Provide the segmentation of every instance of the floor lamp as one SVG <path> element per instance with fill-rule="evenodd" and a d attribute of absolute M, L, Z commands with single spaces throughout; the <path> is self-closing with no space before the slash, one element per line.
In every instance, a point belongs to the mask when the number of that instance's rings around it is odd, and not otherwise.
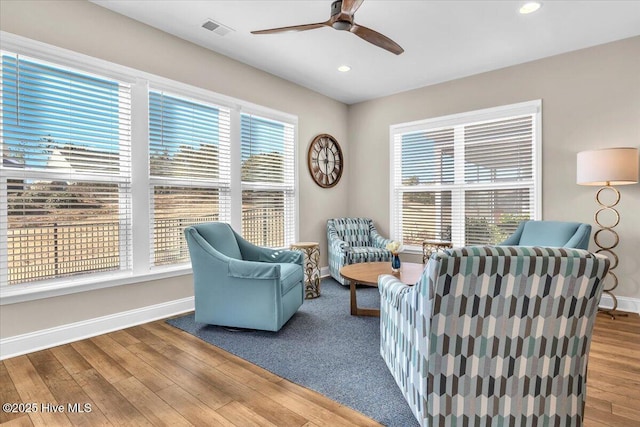
<path fill-rule="evenodd" d="M 637 148 L 624 147 L 622 148 L 612 148 L 579 152 L 577 156 L 577 184 L 582 185 L 601 186 L 596 195 L 596 201 L 600 207 L 596 212 L 594 218 L 599 228 L 594 235 L 594 242 L 599 249 L 595 253 L 603 253 L 611 260 L 611 264 L 607 279 L 611 284 L 602 291 L 613 300 L 613 307 L 602 311 L 613 318 L 618 305 L 616 296 L 612 293 L 618 285 L 618 277 L 614 271 L 620 262 L 614 250 L 619 242 L 619 236 L 614 229 L 618 224 L 620 220 L 619 212 L 614 208 L 620 200 L 620 192 L 613 186 L 639 183 L 639 165 Z"/>

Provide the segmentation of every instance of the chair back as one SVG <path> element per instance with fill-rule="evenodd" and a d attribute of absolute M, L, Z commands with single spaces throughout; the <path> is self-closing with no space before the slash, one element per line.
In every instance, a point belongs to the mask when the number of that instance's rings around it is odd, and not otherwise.
<path fill-rule="evenodd" d="M 585 229 L 588 228 L 586 243 L 588 243 L 591 225 L 575 222 L 545 221 L 526 221 L 520 241 L 520 245 L 525 246 L 539 246 L 562 247 L 573 238 L 581 227 Z M 578 249 L 587 249 L 585 246 Z"/>
<path fill-rule="evenodd" d="M 433 254 L 421 280 L 414 289 L 418 296 L 417 336 L 429 337 L 419 344 L 418 353 L 428 366 L 423 380 L 427 381 L 426 416 L 430 425 L 460 425 L 465 418 L 479 425 L 582 425 L 587 359 L 593 327 L 609 261 L 606 257 L 582 250 L 558 248 L 496 246 L 459 248 Z"/>
<path fill-rule="evenodd" d="M 336 218 L 327 220 L 327 228 L 328 232 L 335 231 L 339 238 L 347 243 L 351 246 L 359 247 L 364 246 L 371 246 L 370 231 L 373 225 L 373 221 L 368 218 Z"/>
<path fill-rule="evenodd" d="M 214 249 L 228 257 L 241 260 L 242 258 L 241 252 L 234 232 L 229 224 L 222 222 L 209 222 L 190 226 L 190 228 L 195 229 Z"/>
<path fill-rule="evenodd" d="M 547 221 L 537 221 L 532 220 L 521 222 L 513 235 L 501 244 L 506 245 L 531 246 L 554 247 L 565 247 L 579 249 L 588 249 L 591 231 L 591 225 L 577 222 Z"/>

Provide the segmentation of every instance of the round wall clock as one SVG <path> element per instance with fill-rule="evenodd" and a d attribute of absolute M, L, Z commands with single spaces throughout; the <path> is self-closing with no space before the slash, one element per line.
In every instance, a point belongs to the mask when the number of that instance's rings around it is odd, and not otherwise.
<path fill-rule="evenodd" d="M 308 166 L 310 174 L 317 185 L 324 188 L 329 188 L 335 186 L 341 178 L 344 165 L 342 152 L 340 146 L 335 138 L 328 134 L 320 134 L 314 138 L 310 145 L 308 153 Z"/>

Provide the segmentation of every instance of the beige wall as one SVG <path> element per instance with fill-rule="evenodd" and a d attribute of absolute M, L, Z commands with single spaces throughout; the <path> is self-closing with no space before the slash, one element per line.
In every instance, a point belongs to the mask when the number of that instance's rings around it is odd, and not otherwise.
<path fill-rule="evenodd" d="M 592 222 L 595 189 L 575 185 L 575 153 L 583 149 L 640 145 L 640 38 L 631 39 L 354 105 L 350 107 L 314 92 L 209 51 L 84 1 L 2 1 L 0 5 L 0 29 L 6 31 L 290 113 L 299 116 L 299 144 L 300 240 L 320 241 L 322 248 L 321 265 L 327 265 L 325 227 L 326 218 L 347 215 L 372 216 L 384 234 L 389 231 L 389 125 L 409 121 L 541 98 L 543 103 L 543 218 Z M 0 310 L 0 337 L 4 338 L 191 296 L 191 276 L 185 276 L 3 306 Z M 621 187 L 622 193 L 619 253 L 621 257 L 619 294 L 640 298 L 640 214 L 640 185 Z M 347 164 L 342 180 L 334 189 L 322 190 L 312 182 L 306 170 L 306 150 L 311 139 L 318 133 L 331 133 L 341 142 Z"/>
<path fill-rule="evenodd" d="M 321 189 L 313 183 L 307 171 L 306 154 L 309 143 L 318 133 L 329 133 L 336 137 L 342 146 L 346 159 L 351 155 L 345 142 L 347 132 L 346 105 L 317 93 L 195 45 L 85 1 L 0 1 L 0 29 L 12 33 L 224 94 L 298 116 L 298 144 L 300 241 L 319 241 L 323 247 L 321 265 L 327 265 L 325 226 L 326 218 L 346 215 L 347 185 L 351 174 L 347 169 L 340 183 L 332 189 Z M 4 338 L 43 329 L 187 297 L 192 295 L 191 275 L 182 277 L 122 286 L 77 294 L 2 306 L 0 310 L 0 337 Z"/>
<path fill-rule="evenodd" d="M 542 98 L 542 133 L 543 219 L 579 221 L 594 224 L 593 217 L 597 207 L 594 198 L 597 188 L 578 186 L 576 182 L 576 153 L 583 150 L 621 146 L 640 147 L 640 36 L 620 41 L 398 94 L 349 106 L 349 156 L 347 168 L 355 178 L 349 181 L 349 215 L 371 215 L 385 235 L 389 232 L 389 125 Z M 617 229 L 621 239 L 617 252 L 620 257 L 620 266 L 616 271 L 621 282 L 615 294 L 640 299 L 640 185 L 618 187 L 623 196 L 619 206 L 621 220 Z"/>

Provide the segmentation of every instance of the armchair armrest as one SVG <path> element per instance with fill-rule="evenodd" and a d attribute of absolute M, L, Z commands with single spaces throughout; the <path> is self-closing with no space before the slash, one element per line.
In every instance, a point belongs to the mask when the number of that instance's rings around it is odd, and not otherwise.
<path fill-rule="evenodd" d="M 293 251 L 284 249 L 278 250 L 257 246 L 245 240 L 240 236 L 236 234 L 237 242 L 244 260 L 265 263 L 293 263 L 301 265 L 303 264 L 303 255 L 298 251 Z"/>
<path fill-rule="evenodd" d="M 254 261 L 230 259 L 228 266 L 228 274 L 230 277 L 250 279 L 280 279 L 280 266 L 276 264 Z"/>
<path fill-rule="evenodd" d="M 427 375 L 427 369 L 430 344 L 430 318 L 423 313 L 430 313 L 431 300 L 420 294 L 418 286 L 409 286 L 401 282 L 397 277 L 390 275 L 381 275 L 378 279 L 378 284 L 380 295 L 380 354 L 393 375 L 410 405 L 415 406 L 424 405 L 428 380 Z M 414 370 L 417 364 L 421 372 L 409 379 L 408 373 Z"/>
<path fill-rule="evenodd" d="M 588 249 L 590 239 L 591 231 L 591 225 L 587 224 L 581 224 L 574 235 L 564 246 L 569 248 Z"/>
<path fill-rule="evenodd" d="M 382 237 L 375 229 L 370 231 L 370 238 L 372 246 L 380 248 L 386 248 L 386 245 L 392 242 L 392 239 L 389 239 Z"/>
<path fill-rule="evenodd" d="M 414 285 L 407 285 L 400 281 L 396 276 L 390 275 L 380 275 L 378 279 L 378 287 L 380 295 L 381 316 L 387 311 L 395 311 L 397 317 L 400 312 L 404 312 L 402 318 L 406 321 L 410 323 L 416 322 L 416 326 L 426 334 L 431 313 L 434 297 L 434 284 L 437 278 L 441 263 L 440 258 L 440 254 L 436 253 L 432 259 L 430 259 L 426 267 L 423 271 L 418 282 Z M 424 321 L 417 322 L 413 316 L 423 317 Z"/>
<path fill-rule="evenodd" d="M 380 275 L 378 278 L 378 287 L 381 298 L 381 310 L 383 307 L 399 309 L 403 298 L 413 287 L 403 283 L 396 276 L 390 275 Z"/>
<path fill-rule="evenodd" d="M 335 230 L 328 230 L 328 246 L 335 252 L 345 252 L 349 250 L 350 246 L 347 242 L 341 239 L 340 238 Z"/>
<path fill-rule="evenodd" d="M 501 246 L 515 246 L 519 245 L 520 240 L 526 223 L 528 221 L 521 221 L 514 233 L 505 240 L 497 245 Z"/>

